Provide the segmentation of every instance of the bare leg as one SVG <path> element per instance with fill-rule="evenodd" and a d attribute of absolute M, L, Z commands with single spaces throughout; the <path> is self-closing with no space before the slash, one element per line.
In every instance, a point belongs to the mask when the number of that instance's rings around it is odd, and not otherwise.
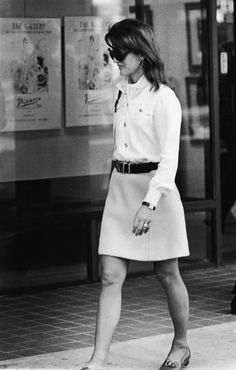
<path fill-rule="evenodd" d="M 90 360 L 86 366 L 92 369 L 105 369 L 107 366 L 108 354 L 113 333 L 119 321 L 121 309 L 121 289 L 126 276 L 128 264 L 128 260 L 122 259 L 117 257 L 105 256 L 105 255 L 101 257 L 102 276 L 102 287 L 100 295 L 97 317 L 94 352 Z"/>
<path fill-rule="evenodd" d="M 178 259 L 172 259 L 168 260 L 155 262 L 154 266 L 156 275 L 164 289 L 166 294 L 170 315 L 173 322 L 174 328 L 174 337 L 171 350 L 168 358 L 172 361 L 180 361 L 188 346 L 187 341 L 187 329 L 189 314 L 189 304 L 188 293 L 180 274 L 178 264 Z"/>

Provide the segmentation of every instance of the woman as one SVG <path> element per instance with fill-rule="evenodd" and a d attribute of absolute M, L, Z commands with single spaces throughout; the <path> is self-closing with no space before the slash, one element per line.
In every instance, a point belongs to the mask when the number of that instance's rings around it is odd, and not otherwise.
<path fill-rule="evenodd" d="M 121 308 L 121 289 L 126 276 L 129 260 L 154 261 L 155 274 L 166 292 L 170 314 L 174 325 L 174 337 L 171 349 L 165 361 L 160 369 L 181 369 L 189 363 L 190 351 L 187 342 L 188 302 L 188 294 L 179 272 L 178 258 L 189 254 L 183 207 L 174 181 L 177 168 L 181 118 L 181 110 L 179 102 L 174 93 L 167 85 L 153 31 L 149 26 L 135 19 L 125 19 L 113 25 L 105 37 L 111 57 L 117 65 L 123 79 L 118 85 L 114 103 L 114 139 L 113 170 L 103 216 L 99 247 L 102 271 L 102 286 L 98 309 L 94 352 L 90 360 L 83 369 L 107 369 L 108 353 L 113 333 L 119 320 Z"/>

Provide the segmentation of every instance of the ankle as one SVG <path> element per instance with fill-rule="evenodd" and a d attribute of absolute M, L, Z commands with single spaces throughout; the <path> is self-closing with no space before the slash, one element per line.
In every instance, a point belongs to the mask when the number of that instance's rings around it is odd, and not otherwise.
<path fill-rule="evenodd" d="M 90 363 L 96 364 L 102 367 L 106 367 L 107 365 L 108 360 L 106 355 L 102 356 L 102 355 L 93 354 L 89 362 Z"/>
<path fill-rule="evenodd" d="M 176 347 L 181 349 L 185 349 L 189 347 L 188 346 L 187 338 L 174 338 L 173 342 L 172 343 L 172 348 Z"/>

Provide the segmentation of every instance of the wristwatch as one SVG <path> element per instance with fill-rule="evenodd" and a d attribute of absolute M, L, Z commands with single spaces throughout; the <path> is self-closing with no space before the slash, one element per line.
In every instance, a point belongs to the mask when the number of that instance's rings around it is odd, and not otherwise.
<path fill-rule="evenodd" d="M 154 210 L 157 208 L 149 203 L 150 202 L 143 201 L 142 204 L 143 205 L 147 206 L 149 209 L 154 211 Z"/>

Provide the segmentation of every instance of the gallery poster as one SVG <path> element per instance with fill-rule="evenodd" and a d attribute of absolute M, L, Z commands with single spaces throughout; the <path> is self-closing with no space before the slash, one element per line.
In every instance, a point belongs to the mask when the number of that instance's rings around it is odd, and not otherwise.
<path fill-rule="evenodd" d="M 4 109 L 0 114 L 0 131 L 6 131 L 39 130 L 60 128 L 61 104 L 61 28 L 60 19 L 21 19 L 5 18 L 0 20 L 0 104 Z"/>
<path fill-rule="evenodd" d="M 110 25 L 121 19 L 120 17 L 65 17 L 65 55 L 66 77 L 66 127 L 80 126 L 112 124 L 112 112 L 113 90 L 114 82 L 119 75 L 118 70 L 109 56 L 107 44 L 105 42 L 104 37 L 107 32 Z"/>

